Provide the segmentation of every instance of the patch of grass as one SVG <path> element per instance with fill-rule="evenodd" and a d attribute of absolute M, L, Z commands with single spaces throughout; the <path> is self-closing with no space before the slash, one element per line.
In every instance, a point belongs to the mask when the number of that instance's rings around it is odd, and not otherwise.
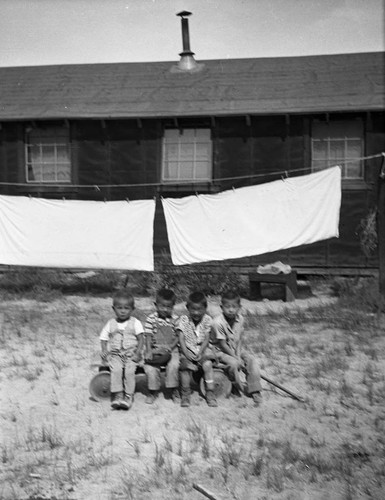
<path fill-rule="evenodd" d="M 29 369 L 22 372 L 21 377 L 26 379 L 27 381 L 31 382 L 39 378 L 42 373 L 43 373 L 43 368 L 40 366 L 36 366 L 38 367 L 29 368 Z"/>
<path fill-rule="evenodd" d="M 266 473 L 266 485 L 267 489 L 271 489 L 277 492 L 282 492 L 284 488 L 284 476 L 283 469 L 276 466 L 268 465 Z"/>
<path fill-rule="evenodd" d="M 155 454 L 154 458 L 155 470 L 158 471 L 163 467 L 164 467 L 166 461 L 165 458 L 165 454 L 164 449 L 160 448 L 156 442 L 155 444 Z"/>
<path fill-rule="evenodd" d="M 129 441 L 126 442 L 134 449 L 135 454 L 137 458 L 140 458 L 141 454 L 141 450 L 140 445 L 138 441 L 135 441 L 132 443 Z"/>
<path fill-rule="evenodd" d="M 244 453 L 244 449 L 242 445 L 237 444 L 234 439 L 234 437 L 228 436 L 222 436 L 222 440 L 223 444 L 219 450 L 219 456 L 222 463 L 225 468 L 231 465 L 237 468 L 240 463 L 241 458 Z"/>
<path fill-rule="evenodd" d="M 63 298 L 61 311 L 45 303 L 25 302 L 18 317 L 19 304 L 9 303 L 5 327 L 7 340 L 1 354 L 1 367 L 7 379 L 41 365 L 49 385 L 44 386 L 42 378 L 29 384 L 30 398 L 37 398 L 30 411 L 26 411 L 27 401 L 9 391 L 7 410 L 0 417 L 8 439 L 0 447 L 0 496 L 12 497 L 11 484 L 15 485 L 14 498 L 34 498 L 43 491 L 51 498 L 73 498 L 92 481 L 96 483 L 101 496 L 114 500 L 150 498 L 188 500 L 193 482 L 201 483 L 221 494 L 222 489 L 235 498 L 293 499 L 331 494 L 381 498 L 385 479 L 385 467 L 382 463 L 385 428 L 381 412 L 381 399 L 385 386 L 381 370 L 385 337 L 363 327 L 365 317 L 371 322 L 376 315 L 361 311 L 362 325 L 359 330 L 338 329 L 329 325 L 345 322 L 349 309 L 345 307 L 342 318 L 337 318 L 342 306 L 314 308 L 303 311 L 287 306 L 283 313 L 269 316 L 248 315 L 249 326 L 245 338 L 250 351 L 257 353 L 267 375 L 309 398 L 305 404 L 290 399 L 263 382 L 265 396 L 262 411 L 251 406 L 249 398 L 222 400 L 216 416 L 207 411 L 205 403 L 197 399 L 185 418 L 167 402 L 160 401 L 159 409 L 150 413 L 111 413 L 108 401 L 94 403 L 89 401 L 86 386 L 92 373 L 87 366 L 96 344 L 103 313 L 98 302 Z M 119 480 L 119 462 L 125 465 L 124 478 Z M 14 387 L 26 386 L 25 381 L 14 380 Z M 40 480 L 29 477 L 29 473 L 42 475 Z M 144 318 L 147 311 L 139 310 L 137 314 Z M 71 440 L 66 439 L 67 429 L 71 429 Z M 138 394 L 138 410 L 143 396 Z M 58 377 L 50 375 L 54 367 Z M 43 420 L 41 405 L 45 405 Z"/>
<path fill-rule="evenodd" d="M 59 433 L 54 425 L 49 425 L 43 424 L 41 428 L 41 441 L 44 443 L 48 444 L 49 448 L 52 449 L 62 446 L 63 446 L 64 442 L 63 438 Z"/>
<path fill-rule="evenodd" d="M 372 312 L 376 312 L 384 310 L 384 299 L 381 297 L 379 289 L 379 283 L 377 278 L 355 278 L 351 279 L 347 278 L 336 278 L 331 285 L 331 289 L 338 298 L 338 303 L 341 307 L 345 307 L 355 311 Z"/>
<path fill-rule="evenodd" d="M 247 462 L 247 471 L 250 475 L 258 477 L 261 476 L 265 463 L 265 461 L 264 454 L 251 454 Z"/>
<path fill-rule="evenodd" d="M 1 462 L 4 464 L 6 464 L 13 461 L 14 459 L 15 454 L 14 449 L 10 447 L 5 445 L 1 445 L 1 453 L 0 451 L 1 458 Z"/>

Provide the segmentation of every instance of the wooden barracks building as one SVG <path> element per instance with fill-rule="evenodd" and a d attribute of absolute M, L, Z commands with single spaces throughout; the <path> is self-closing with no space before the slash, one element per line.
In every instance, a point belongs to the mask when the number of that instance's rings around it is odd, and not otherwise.
<path fill-rule="evenodd" d="M 337 164 L 342 166 L 342 197 L 340 238 L 270 254 L 230 262 L 247 270 L 259 264 L 281 260 L 299 271 L 317 273 L 370 273 L 378 268 L 378 257 L 367 258 L 360 247 L 359 224 L 376 206 L 379 173 L 385 144 L 385 66 L 383 52 L 253 59 L 195 60 L 189 46 L 188 31 L 183 31 L 183 51 L 179 62 L 91 64 L 0 68 L 0 194 L 57 198 L 105 200 L 158 198 L 155 225 L 155 252 L 169 248 L 164 218 L 159 197 L 178 197 L 196 193 L 215 193 L 223 190 L 281 179 L 282 175 L 294 176 L 307 174 Z M 186 12 L 181 21 L 187 29 Z"/>

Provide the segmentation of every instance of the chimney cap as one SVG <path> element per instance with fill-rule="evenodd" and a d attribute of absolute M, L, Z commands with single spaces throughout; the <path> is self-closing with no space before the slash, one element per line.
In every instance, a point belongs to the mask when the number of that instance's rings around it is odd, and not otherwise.
<path fill-rule="evenodd" d="M 181 17 L 184 18 L 182 17 L 187 17 L 191 15 L 192 15 L 192 13 L 187 11 L 182 11 L 176 14 L 176 15 Z"/>

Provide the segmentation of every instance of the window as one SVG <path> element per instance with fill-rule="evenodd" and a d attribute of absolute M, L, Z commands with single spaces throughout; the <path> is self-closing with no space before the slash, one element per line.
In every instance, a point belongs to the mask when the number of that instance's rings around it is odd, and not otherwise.
<path fill-rule="evenodd" d="M 312 171 L 318 171 L 336 165 L 340 165 L 342 170 L 342 178 L 351 180 L 364 179 L 364 172 L 362 158 L 364 153 L 363 138 L 363 129 L 362 122 L 358 121 L 352 121 L 320 122 L 314 121 L 312 127 L 312 137 L 311 141 L 312 157 Z"/>
<path fill-rule="evenodd" d="M 50 128 L 35 128 L 26 130 L 25 151 L 26 149 L 26 181 L 30 183 L 67 183 L 71 182 L 71 167 L 70 152 L 69 129 L 64 127 L 52 127 Z"/>
<path fill-rule="evenodd" d="M 211 181 L 212 175 L 212 148 L 211 133 L 210 129 L 166 129 L 164 134 L 163 149 L 162 182 L 167 183 L 171 183 L 194 182 L 194 183 Z"/>

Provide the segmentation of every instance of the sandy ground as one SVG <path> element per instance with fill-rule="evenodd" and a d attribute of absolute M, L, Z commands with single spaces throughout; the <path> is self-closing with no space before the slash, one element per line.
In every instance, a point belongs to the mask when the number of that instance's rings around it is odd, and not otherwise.
<path fill-rule="evenodd" d="M 0 397 L 1 447 L 0 498 L 9 499 L 182 499 L 203 500 L 205 496 L 192 487 L 197 482 L 218 499 L 316 499 L 383 498 L 385 471 L 383 461 L 385 447 L 384 430 L 384 336 L 376 331 L 368 341 L 363 341 L 357 332 L 348 333 L 326 327 L 321 322 L 292 323 L 289 315 L 334 302 L 326 285 L 311 291 L 304 285 L 297 301 L 286 304 L 279 300 L 259 302 L 242 300 L 244 311 L 259 322 L 248 330 L 249 346 L 257 352 L 263 373 L 307 398 L 304 404 L 264 382 L 264 403 L 257 409 L 249 397 L 233 395 L 228 399 L 219 399 L 219 408 L 209 408 L 198 391 L 194 391 L 192 406 L 186 410 L 161 395 L 153 406 L 145 405 L 145 394 L 138 392 L 131 411 L 111 411 L 108 401 L 95 402 L 89 392 L 90 379 L 97 373 L 99 331 L 111 313 L 111 299 L 70 296 L 50 302 L 15 300 L 2 303 Z M 153 307 L 151 298 L 137 298 L 137 316 L 142 319 Z M 214 315 L 219 309 L 219 300 L 215 297 L 210 300 L 209 312 Z M 175 311 L 184 311 L 181 303 Z"/>

